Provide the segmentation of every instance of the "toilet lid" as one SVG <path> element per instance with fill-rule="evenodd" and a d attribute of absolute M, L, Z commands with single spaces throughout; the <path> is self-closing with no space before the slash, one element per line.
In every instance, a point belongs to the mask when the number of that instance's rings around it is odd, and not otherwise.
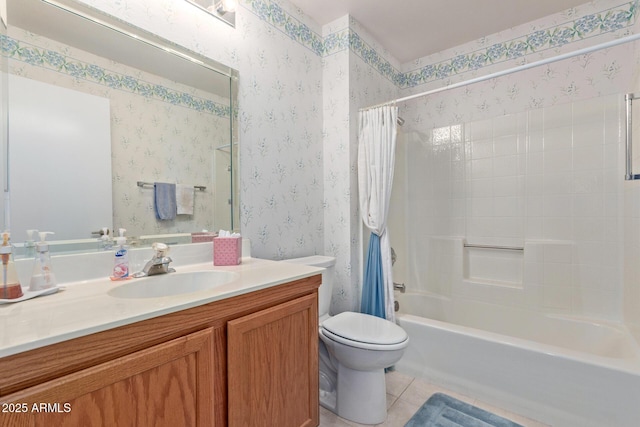
<path fill-rule="evenodd" d="M 389 345 L 401 343 L 407 340 L 408 336 L 406 332 L 400 327 L 394 323 L 378 317 L 362 313 L 348 312 L 343 312 L 322 322 L 321 327 L 333 334 L 352 341 L 382 345 Z"/>

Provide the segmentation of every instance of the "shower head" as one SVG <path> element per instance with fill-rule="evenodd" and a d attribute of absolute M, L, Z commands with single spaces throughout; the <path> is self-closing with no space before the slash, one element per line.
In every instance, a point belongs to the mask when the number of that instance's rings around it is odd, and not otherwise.
<path fill-rule="evenodd" d="M 405 122 L 405 120 L 399 116 L 397 118 L 397 122 L 398 126 L 403 126 Z"/>

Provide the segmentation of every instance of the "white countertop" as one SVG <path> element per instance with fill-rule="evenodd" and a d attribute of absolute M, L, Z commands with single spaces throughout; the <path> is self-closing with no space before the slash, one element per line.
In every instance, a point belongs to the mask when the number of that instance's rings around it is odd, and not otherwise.
<path fill-rule="evenodd" d="M 48 345 L 133 323 L 281 284 L 321 273 L 324 269 L 296 264 L 251 258 L 244 258 L 239 266 L 213 266 L 211 262 L 181 266 L 174 275 L 184 272 L 215 270 L 237 272 L 237 277 L 230 282 L 212 289 L 165 297 L 126 299 L 108 295 L 109 289 L 137 280 L 133 279 L 123 282 L 113 282 L 107 278 L 63 284 L 61 290 L 56 293 L 16 303 L 0 305 L 0 358 Z"/>

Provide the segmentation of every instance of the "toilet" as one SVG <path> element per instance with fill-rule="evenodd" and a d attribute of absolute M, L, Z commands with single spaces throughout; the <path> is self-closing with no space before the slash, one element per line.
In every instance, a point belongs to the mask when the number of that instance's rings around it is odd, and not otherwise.
<path fill-rule="evenodd" d="M 336 258 L 325 256 L 311 256 L 283 261 L 325 268 L 319 290 L 319 371 L 320 401 L 321 405 L 341 417 L 362 424 L 378 424 L 384 422 L 387 416 L 386 405 L 386 391 L 384 369 L 398 362 L 409 342 L 408 334 L 400 327 L 394 323 L 381 318 L 361 313 L 345 312 L 333 316 L 329 315 L 333 284 L 333 271 Z"/>

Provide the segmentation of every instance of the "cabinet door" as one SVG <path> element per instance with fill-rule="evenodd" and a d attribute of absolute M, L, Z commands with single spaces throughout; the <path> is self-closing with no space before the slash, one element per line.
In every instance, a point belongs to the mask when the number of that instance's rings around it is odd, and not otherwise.
<path fill-rule="evenodd" d="M 160 426 L 213 426 L 213 328 L 208 328 L 149 348 L 21 391 L 1 398 L 2 404 L 9 412 L 0 413 L 0 426 L 109 426 L 155 427 Z"/>
<path fill-rule="evenodd" d="M 317 426 L 319 422 L 318 381 L 318 333 L 317 292 L 268 309 L 228 322 L 228 390 L 229 427 L 284 427 Z"/>

